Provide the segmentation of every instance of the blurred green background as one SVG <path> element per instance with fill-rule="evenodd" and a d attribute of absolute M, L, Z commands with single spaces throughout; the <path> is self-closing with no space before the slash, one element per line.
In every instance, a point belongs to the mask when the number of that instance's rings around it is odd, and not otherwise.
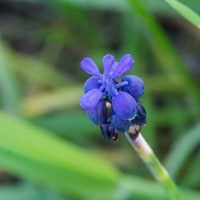
<path fill-rule="evenodd" d="M 78 100 L 82 94 L 82 85 L 88 76 L 80 69 L 80 61 L 86 56 L 92 57 L 100 67 L 104 55 L 111 52 L 118 60 L 124 53 L 132 53 L 136 64 L 129 73 L 138 75 L 145 80 L 145 93 L 141 100 L 147 111 L 147 124 L 141 129 L 144 136 L 180 188 L 184 199 L 200 199 L 200 103 L 200 30 L 194 26 L 176 13 L 165 1 L 151 0 L 62 0 L 47 1 L 31 0 L 0 0 L 0 155 L 0 200 L 63 200 L 68 199 L 77 200 L 81 199 L 94 200 L 146 200 L 167 199 L 167 194 L 154 180 L 142 162 L 131 148 L 124 136 L 120 135 L 119 142 L 113 143 L 104 140 L 98 128 L 88 120 L 84 111 L 79 108 Z M 196 0 L 180 0 L 196 12 L 200 14 L 200 2 Z"/>

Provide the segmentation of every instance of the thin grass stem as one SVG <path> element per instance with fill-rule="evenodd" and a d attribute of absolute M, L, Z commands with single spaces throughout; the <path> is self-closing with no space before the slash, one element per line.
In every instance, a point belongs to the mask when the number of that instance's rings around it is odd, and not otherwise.
<path fill-rule="evenodd" d="M 146 141 L 140 132 L 138 131 L 137 130 L 138 127 L 132 126 L 129 130 L 129 131 L 125 133 L 126 136 L 131 145 L 135 150 L 139 156 L 143 161 L 151 172 L 155 179 L 162 184 L 166 191 L 168 195 L 170 200 L 181 200 L 181 197 L 177 187 L 171 178 L 166 170 L 157 158 L 151 148 Z"/>

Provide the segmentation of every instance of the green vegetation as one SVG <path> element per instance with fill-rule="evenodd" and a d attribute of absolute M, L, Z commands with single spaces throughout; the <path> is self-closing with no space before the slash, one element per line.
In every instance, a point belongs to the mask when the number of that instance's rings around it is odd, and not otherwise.
<path fill-rule="evenodd" d="M 147 110 L 147 124 L 141 129 L 144 136 L 167 169 L 179 187 L 184 200 L 189 199 L 193 200 L 200 199 L 199 165 L 200 161 L 199 151 L 200 137 L 200 79 L 199 62 L 200 44 L 199 29 L 177 14 L 165 1 L 115 0 L 106 1 L 90 0 L 85 1 L 77 0 L 66 0 L 44 1 L 31 0 L 21 1 L 2 0 L 0 6 L 0 132 L 0 200 L 63 200 L 67 199 L 78 200 L 86 199 L 107 200 L 162 200 L 166 199 L 166 193 L 153 179 L 121 133 L 118 143 L 112 143 L 104 140 L 98 128 L 87 119 L 85 112 L 80 109 L 78 101 L 82 93 L 82 84 L 88 76 L 80 69 L 80 61 L 87 56 L 92 57 L 100 67 L 102 56 L 111 52 L 117 59 L 126 53 L 131 53 L 135 61 L 135 67 L 130 72 L 143 78 L 145 83 L 145 93 L 141 100 Z M 193 0 L 189 1 L 183 0 L 178 2 L 186 5 L 199 14 L 200 2 Z M 194 15 L 187 14 L 188 9 L 179 5 L 174 5 L 178 11 L 189 17 L 189 21 L 195 21 Z"/>

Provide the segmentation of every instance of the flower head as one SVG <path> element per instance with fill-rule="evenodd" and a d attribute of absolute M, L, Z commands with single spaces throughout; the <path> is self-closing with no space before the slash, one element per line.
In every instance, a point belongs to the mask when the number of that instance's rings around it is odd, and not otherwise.
<path fill-rule="evenodd" d="M 92 59 L 88 57 L 84 58 L 81 62 L 81 68 L 87 73 L 92 76 L 85 81 L 84 87 L 84 95 L 80 99 L 80 106 L 87 111 L 89 119 L 94 123 L 100 126 L 102 132 L 105 138 L 110 139 L 116 135 L 116 132 L 124 132 L 128 130 L 130 126 L 134 124 L 143 125 L 146 121 L 146 116 L 144 108 L 138 100 L 143 95 L 144 91 L 144 83 L 141 78 L 131 75 L 126 76 L 119 81 L 119 78 L 125 73 L 133 67 L 134 61 L 130 54 L 125 54 L 118 63 L 115 59 L 111 54 L 108 54 L 103 57 L 103 63 L 104 72 L 100 74 L 98 67 Z"/>

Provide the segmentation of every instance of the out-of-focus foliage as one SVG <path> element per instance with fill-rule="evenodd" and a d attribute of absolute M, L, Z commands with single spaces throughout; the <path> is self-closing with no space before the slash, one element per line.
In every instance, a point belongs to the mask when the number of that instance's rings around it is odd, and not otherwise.
<path fill-rule="evenodd" d="M 9 200 L 17 199 L 44 200 L 85 199 L 148 199 L 166 199 L 166 195 L 162 188 L 154 182 L 143 164 L 135 154 L 123 136 L 114 144 L 103 140 L 98 128 L 91 123 L 79 107 L 78 101 L 82 93 L 82 85 L 87 77 L 80 67 L 80 61 L 86 56 L 92 57 L 101 68 L 102 57 L 109 52 L 115 55 L 117 59 L 126 53 L 131 53 L 135 61 L 135 66 L 129 73 L 135 74 L 143 78 L 145 83 L 145 94 L 141 100 L 147 110 L 147 124 L 143 127 L 142 132 L 162 162 L 166 163 L 167 168 L 180 187 L 183 199 L 200 199 L 199 165 L 200 161 L 199 153 L 200 135 L 199 127 L 200 115 L 200 71 L 199 67 L 200 59 L 200 38 L 199 29 L 192 25 L 182 18 L 175 14 L 174 10 L 164 1 L 148 0 L 144 1 L 136 0 L 101 1 L 95 0 L 62 0 L 48 1 L 26 0 L 2 0 L 0 4 L 0 147 L 0 199 Z M 200 2 L 183 0 L 179 2 L 186 5 L 199 14 Z"/>
<path fill-rule="evenodd" d="M 183 4 L 175 0 L 166 0 L 176 11 L 180 13 L 180 15 L 181 15 L 191 22 L 193 24 L 199 28 L 200 28 L 200 16 L 192 10 Z"/>

